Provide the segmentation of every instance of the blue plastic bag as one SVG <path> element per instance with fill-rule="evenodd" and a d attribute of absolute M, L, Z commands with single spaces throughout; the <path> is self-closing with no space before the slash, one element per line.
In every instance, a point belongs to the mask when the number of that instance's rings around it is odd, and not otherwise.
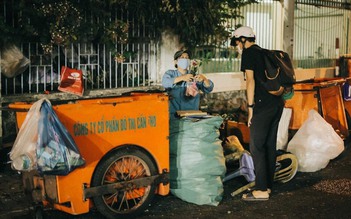
<path fill-rule="evenodd" d="M 51 106 L 50 101 L 43 101 L 40 111 L 40 117 L 38 127 L 38 140 L 36 149 L 37 167 L 38 171 L 43 174 L 50 175 L 66 175 L 72 171 L 76 168 L 85 164 L 84 160 L 81 156 L 79 150 L 70 134 L 60 121 Z"/>
<path fill-rule="evenodd" d="M 345 101 L 351 101 L 351 87 L 349 82 L 347 81 L 343 84 L 342 88 L 343 86 L 343 92 L 342 90 L 343 94 L 343 97 Z"/>

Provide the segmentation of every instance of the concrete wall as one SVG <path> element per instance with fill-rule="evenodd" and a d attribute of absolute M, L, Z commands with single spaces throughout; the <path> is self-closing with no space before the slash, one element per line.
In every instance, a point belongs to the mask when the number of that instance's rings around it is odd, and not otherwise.
<path fill-rule="evenodd" d="M 301 81 L 316 78 L 333 78 L 335 73 L 335 68 L 319 68 L 317 69 L 295 69 L 295 72 L 297 81 Z"/>
<path fill-rule="evenodd" d="M 221 92 L 230 91 L 245 90 L 246 88 L 246 83 L 244 79 L 244 76 L 242 72 L 236 72 L 232 73 L 216 73 L 206 74 L 207 77 L 213 81 L 215 85 L 213 93 L 214 92 Z M 316 69 L 295 69 L 296 79 L 297 81 L 301 81 L 316 78 L 330 78 L 334 77 L 335 69 L 336 68 L 320 68 Z"/>
<path fill-rule="evenodd" d="M 165 72 L 170 69 L 175 69 L 174 64 L 174 55 L 177 51 L 182 49 L 183 45 L 179 43 L 179 37 L 171 32 L 172 31 L 166 31 L 162 33 L 161 44 L 159 49 L 158 58 L 158 66 L 159 72 L 157 78 L 157 82 L 161 83 L 162 77 Z"/>
<path fill-rule="evenodd" d="M 239 111 L 240 106 L 245 105 L 246 107 L 246 84 L 243 75 L 243 73 L 239 72 L 233 73 L 218 73 L 206 74 L 207 77 L 213 81 L 215 85 L 212 93 L 204 95 L 201 102 L 201 106 L 202 110 L 213 113 L 226 114 L 234 114 Z M 297 81 L 302 81 L 315 78 L 334 78 L 335 68 L 319 68 L 317 69 L 295 69 L 295 72 Z M 233 115 L 234 117 L 237 115 Z"/>

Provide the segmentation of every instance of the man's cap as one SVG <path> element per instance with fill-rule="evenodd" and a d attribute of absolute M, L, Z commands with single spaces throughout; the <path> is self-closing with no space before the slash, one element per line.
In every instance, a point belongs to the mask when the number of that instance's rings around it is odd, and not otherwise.
<path fill-rule="evenodd" d="M 190 52 L 187 50 L 180 50 L 178 51 L 174 54 L 174 60 L 177 60 L 182 54 L 187 53 L 190 59 Z"/>

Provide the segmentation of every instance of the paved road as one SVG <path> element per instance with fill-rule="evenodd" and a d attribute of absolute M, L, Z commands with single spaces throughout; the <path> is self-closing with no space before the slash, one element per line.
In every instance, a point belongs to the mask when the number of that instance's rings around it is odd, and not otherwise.
<path fill-rule="evenodd" d="M 348 145 L 344 152 L 336 159 L 330 162 L 327 167 L 319 171 L 311 173 L 304 173 L 298 172 L 293 180 L 284 184 L 276 184 L 269 201 L 263 202 L 249 203 L 241 201 L 240 196 L 232 197 L 229 194 L 243 181 L 239 179 L 233 180 L 224 185 L 225 193 L 222 202 L 217 206 L 200 206 L 185 202 L 172 195 L 161 197 L 157 196 L 152 204 L 139 218 L 143 219 L 170 218 L 256 218 L 347 218 L 351 218 L 351 150 Z M 0 218 L 23 219 L 30 218 L 30 203 L 24 196 L 21 189 L 21 183 L 20 176 L 6 166 L 1 168 L 0 177 Z M 72 216 L 57 211 L 47 210 L 46 213 L 50 218 L 83 218 L 104 218 L 96 212 L 77 216 Z"/>

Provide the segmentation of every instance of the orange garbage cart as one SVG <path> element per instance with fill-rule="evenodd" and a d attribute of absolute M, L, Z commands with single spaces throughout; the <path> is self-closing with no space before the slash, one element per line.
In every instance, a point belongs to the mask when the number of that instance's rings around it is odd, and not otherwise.
<path fill-rule="evenodd" d="M 73 138 L 86 162 L 85 166 L 77 168 L 66 176 L 44 175 L 39 175 L 37 171 L 23 172 L 23 180 L 25 192 L 29 194 L 35 203 L 40 203 L 45 207 L 49 207 L 75 215 L 86 213 L 94 207 L 107 218 L 115 218 L 122 216 L 139 214 L 146 208 L 155 194 L 164 195 L 169 194 L 169 127 L 168 96 L 163 93 L 132 93 L 125 96 L 76 100 L 66 101 L 65 103 L 52 101 L 52 106 L 61 121 Z M 20 128 L 32 103 L 14 103 L 9 105 L 10 109 L 16 110 L 17 122 Z"/>
<path fill-rule="evenodd" d="M 286 101 L 285 107 L 292 108 L 292 115 L 289 128 L 293 130 L 299 129 L 308 116 L 308 112 L 312 109 L 316 110 L 334 129 L 343 139 L 347 138 L 349 135 L 347 119 L 344 103 L 341 91 L 341 87 L 345 80 L 343 79 L 333 78 L 335 79 L 314 79 L 309 81 L 301 82 L 294 85 L 295 94 L 292 99 Z"/>
<path fill-rule="evenodd" d="M 351 101 L 344 101 L 342 95 L 341 88 L 346 79 L 334 78 L 332 79 L 314 79 L 294 84 L 294 94 L 293 98 L 286 101 L 285 108 L 292 108 L 292 115 L 290 120 L 289 129 L 292 135 L 298 130 L 308 117 L 308 112 L 312 109 L 316 110 L 334 129 L 344 140 L 349 137 L 348 117 L 348 113 L 351 113 Z M 250 136 L 249 129 L 245 123 L 231 121 L 227 121 L 226 128 L 226 132 L 228 132 L 232 129 L 236 129 L 240 131 L 239 135 L 242 135 L 242 143 L 248 144 Z"/>

